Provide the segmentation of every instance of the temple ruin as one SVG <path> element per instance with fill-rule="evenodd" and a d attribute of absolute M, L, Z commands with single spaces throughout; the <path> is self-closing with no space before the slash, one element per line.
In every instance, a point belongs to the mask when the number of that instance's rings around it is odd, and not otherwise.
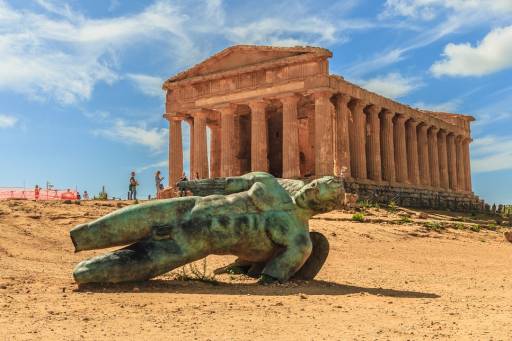
<path fill-rule="evenodd" d="M 360 197 L 383 202 L 392 200 L 401 205 L 463 209 L 480 209 L 484 204 L 472 192 L 470 157 L 469 145 L 471 141 L 470 123 L 475 120 L 471 116 L 423 110 L 408 106 L 367 90 L 329 73 L 329 59 L 333 54 L 327 49 L 315 47 L 279 47 L 238 45 L 228 48 L 164 82 L 163 88 L 166 92 L 166 118 L 170 125 L 169 154 L 169 183 L 172 188 L 183 172 L 182 124 L 190 124 L 190 175 L 201 178 L 233 176 L 252 171 L 266 171 L 278 177 L 291 178 L 317 177 L 332 174 L 344 177 L 348 192 L 358 193 Z"/>

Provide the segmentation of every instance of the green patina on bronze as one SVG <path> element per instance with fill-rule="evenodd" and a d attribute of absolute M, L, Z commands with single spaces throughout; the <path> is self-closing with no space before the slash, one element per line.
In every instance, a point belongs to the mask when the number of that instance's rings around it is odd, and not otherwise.
<path fill-rule="evenodd" d="M 261 277 L 284 281 L 288 280 L 303 267 L 312 250 L 308 221 L 312 215 L 332 210 L 341 202 L 344 192 L 341 181 L 333 177 L 323 177 L 306 184 L 297 180 L 279 180 L 265 172 L 254 172 L 238 177 L 193 181 L 186 183 L 193 192 L 216 193 L 208 196 L 192 196 L 162 200 L 130 206 L 111 213 L 90 223 L 77 226 L 70 233 L 76 252 L 122 245 L 133 244 L 119 250 L 83 261 L 75 267 L 73 274 L 77 283 L 114 283 L 149 279 L 212 254 L 221 255 L 238 255 L 238 262 L 258 266 Z"/>

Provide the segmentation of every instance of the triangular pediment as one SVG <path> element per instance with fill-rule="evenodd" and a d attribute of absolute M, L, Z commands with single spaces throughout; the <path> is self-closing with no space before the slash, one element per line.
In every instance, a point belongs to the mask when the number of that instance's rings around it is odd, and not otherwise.
<path fill-rule="evenodd" d="M 306 54 L 329 57 L 331 56 L 331 52 L 325 49 L 316 47 L 281 47 L 263 46 L 241 45 L 237 45 L 226 49 L 218 53 L 187 70 L 176 75 L 168 80 L 168 82 L 175 82 L 185 79 L 209 75 L 213 74 L 256 65 L 274 61 L 281 60 Z"/>

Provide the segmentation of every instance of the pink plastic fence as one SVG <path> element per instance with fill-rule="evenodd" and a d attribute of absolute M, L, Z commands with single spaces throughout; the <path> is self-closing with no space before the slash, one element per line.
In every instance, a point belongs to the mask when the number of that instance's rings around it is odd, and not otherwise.
<path fill-rule="evenodd" d="M 77 192 L 73 191 L 50 189 L 40 189 L 39 194 L 38 200 L 73 200 L 77 199 Z M 0 200 L 11 199 L 26 199 L 35 200 L 35 189 L 11 188 L 0 188 Z"/>

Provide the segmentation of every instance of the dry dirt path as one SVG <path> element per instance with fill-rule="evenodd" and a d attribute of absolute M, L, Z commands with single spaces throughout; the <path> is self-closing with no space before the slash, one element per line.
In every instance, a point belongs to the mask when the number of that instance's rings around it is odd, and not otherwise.
<path fill-rule="evenodd" d="M 331 244 L 331 252 L 327 262 L 315 281 L 263 287 L 255 285 L 254 280 L 226 275 L 217 277 L 218 285 L 194 281 L 175 280 L 176 274 L 171 273 L 146 283 L 90 288 L 79 292 L 71 277 L 72 268 L 79 260 L 92 256 L 95 252 L 73 253 L 68 231 L 74 225 L 92 219 L 115 209 L 115 204 L 86 202 L 81 205 L 14 201 L 0 201 L 0 340 L 85 340 L 112 339 L 135 340 L 264 340 L 399 340 L 444 339 L 471 340 L 512 340 L 512 268 L 511 264 L 512 244 L 506 242 L 500 233 L 489 231 L 474 232 L 447 230 L 441 233 L 424 231 L 419 225 L 390 225 L 316 219 L 311 221 L 311 228 L 327 235 Z M 233 257 L 208 257 L 208 270 L 227 263 Z M 330 218 L 346 218 L 351 216 L 342 212 L 330 214 Z"/>

